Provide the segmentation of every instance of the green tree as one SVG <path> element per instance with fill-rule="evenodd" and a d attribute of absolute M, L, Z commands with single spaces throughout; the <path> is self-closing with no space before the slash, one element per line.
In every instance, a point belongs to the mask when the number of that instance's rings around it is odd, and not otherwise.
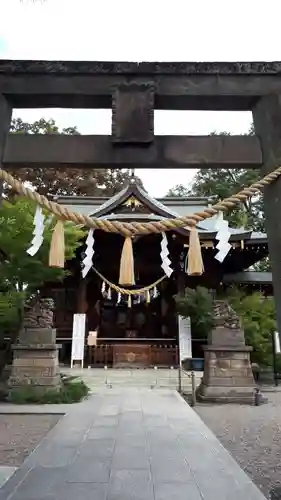
<path fill-rule="evenodd" d="M 48 281 L 62 280 L 66 274 L 65 269 L 50 268 L 48 265 L 48 257 L 51 238 L 55 221 L 51 222 L 46 228 L 44 232 L 44 241 L 38 253 L 33 257 L 29 256 L 26 252 L 30 245 L 33 237 L 33 222 L 35 210 L 35 203 L 20 198 L 16 203 L 11 203 L 5 199 L 0 212 L 0 235 L 1 247 L 6 257 L 0 263 L 0 332 L 6 331 L 8 325 L 17 324 L 19 318 L 15 311 L 22 309 L 24 300 L 29 298 L 32 294 L 36 293 L 42 284 Z M 66 258 L 70 259 L 74 257 L 76 249 L 79 245 L 84 232 L 69 223 L 65 223 L 65 232 L 66 246 L 65 248 Z"/>
<path fill-rule="evenodd" d="M 233 287 L 232 289 L 228 290 L 227 298 L 232 307 L 241 318 L 245 333 L 246 344 L 253 346 L 252 361 L 264 365 L 272 365 L 272 334 L 277 329 L 275 306 L 273 297 L 265 297 L 259 292 L 248 295 L 242 293 Z"/>
<path fill-rule="evenodd" d="M 14 176 L 24 182 L 28 182 L 42 194 L 47 196 L 66 195 L 112 196 L 123 188 L 129 177 L 130 173 L 128 169 L 108 169 L 104 168 L 98 169 L 80 168 L 76 168 L 72 166 L 66 166 L 62 168 L 43 168 L 34 166 L 33 168 L 9 169 L 9 172 Z M 45 120 L 44 117 L 33 123 L 24 122 L 21 118 L 13 118 L 10 129 L 11 133 L 32 134 L 55 134 L 74 135 L 79 134 L 77 127 L 68 127 L 60 130 L 54 119 Z M 141 179 L 136 178 L 137 182 L 142 185 Z M 11 192 L 9 189 L 6 194 Z"/>
<path fill-rule="evenodd" d="M 194 178 L 191 190 L 191 194 L 195 196 L 209 197 L 213 197 L 213 204 L 234 194 L 243 188 L 259 180 L 260 176 L 256 170 L 238 169 L 221 169 L 217 170 L 211 169 L 202 170 L 198 171 Z M 264 212 L 262 194 L 247 200 L 235 209 L 228 212 L 225 216 L 229 221 L 230 225 L 234 227 L 243 227 L 258 231 L 264 231 Z"/>
<path fill-rule="evenodd" d="M 211 295 L 206 288 L 199 286 L 195 289 L 186 288 L 184 296 L 178 295 L 175 297 L 177 312 L 185 318 L 190 317 L 192 333 L 196 338 L 206 339 L 213 326 L 213 300 Z"/>
<path fill-rule="evenodd" d="M 182 184 L 179 184 L 170 189 L 166 195 L 168 197 L 186 197 L 190 196 L 190 189 Z"/>
<path fill-rule="evenodd" d="M 169 191 L 177 196 L 184 196 L 189 195 L 206 197 L 208 198 L 212 197 L 214 203 L 219 201 L 234 194 L 243 188 L 259 180 L 260 174 L 258 171 L 250 169 L 217 169 L 200 169 L 194 177 L 190 188 L 179 185 Z M 262 195 L 258 195 L 247 200 L 238 207 L 225 215 L 232 227 L 243 227 L 259 231 L 265 231 L 264 224 L 264 218 L 263 199 Z M 232 135 L 227 132 L 214 132 L 209 135 Z M 252 124 L 247 135 L 254 135 L 254 126 Z"/>
<path fill-rule="evenodd" d="M 55 220 L 46 225 L 44 236 L 44 241 L 38 253 L 33 257 L 29 256 L 26 251 L 29 247 L 33 237 L 35 204 L 20 197 L 14 204 L 6 200 L 1 205 L 0 218 L 0 238 L 3 257 L 0 262 L 0 341 L 6 334 L 10 339 L 4 350 L 0 350 L 0 376 L 8 357 L 11 345 L 17 337 L 21 324 L 23 316 L 24 301 L 37 294 L 40 287 L 44 282 L 63 279 L 67 272 L 62 269 L 49 268 L 48 259 L 50 243 Z M 65 254 L 67 259 L 73 258 L 83 236 L 84 232 L 69 223 L 65 223 Z"/>
<path fill-rule="evenodd" d="M 40 287 L 44 282 L 62 279 L 65 275 L 64 269 L 50 268 L 48 265 L 48 256 L 52 232 L 55 222 L 54 220 L 45 230 L 44 235 L 44 241 L 38 253 L 33 257 L 29 256 L 26 251 L 30 245 L 33 235 L 33 222 L 36 205 L 33 202 L 20 198 L 14 204 L 4 200 L 0 213 L 0 238 L 2 251 L 7 255 L 7 259 L 0 264 L 0 285 L 2 289 L 23 291 L 25 289 L 28 293 L 32 293 Z M 84 233 L 82 230 L 78 229 L 71 223 L 65 223 L 66 253 L 66 259 L 70 259 L 75 256 L 75 251 Z"/>

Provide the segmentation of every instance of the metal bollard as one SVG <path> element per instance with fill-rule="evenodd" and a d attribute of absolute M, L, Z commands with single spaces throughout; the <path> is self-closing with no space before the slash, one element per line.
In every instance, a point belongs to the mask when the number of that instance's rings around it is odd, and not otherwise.
<path fill-rule="evenodd" d="M 256 388 L 254 394 L 254 405 L 256 406 L 260 406 L 262 403 L 262 395 L 259 388 Z"/>
<path fill-rule="evenodd" d="M 196 379 L 194 371 L 192 371 L 191 374 L 191 379 L 192 391 L 191 406 L 193 406 L 193 408 L 196 404 Z"/>

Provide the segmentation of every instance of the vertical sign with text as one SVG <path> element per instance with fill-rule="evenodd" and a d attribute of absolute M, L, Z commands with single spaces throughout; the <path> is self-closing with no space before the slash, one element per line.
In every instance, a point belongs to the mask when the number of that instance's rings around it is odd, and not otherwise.
<path fill-rule="evenodd" d="M 181 316 L 178 316 L 179 338 L 179 347 L 180 361 L 180 365 L 185 359 L 189 359 L 192 358 L 192 346 L 191 329 L 191 325 L 190 318 L 185 318 Z"/>
<path fill-rule="evenodd" d="M 71 369 L 73 366 L 73 362 L 80 361 L 83 369 L 84 361 L 84 354 L 85 336 L 86 314 L 74 314 L 73 317 L 72 343 L 71 356 Z"/>

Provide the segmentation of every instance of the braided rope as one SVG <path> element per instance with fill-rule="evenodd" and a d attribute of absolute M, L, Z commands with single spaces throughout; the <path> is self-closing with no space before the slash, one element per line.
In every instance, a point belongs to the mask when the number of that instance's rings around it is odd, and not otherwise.
<path fill-rule="evenodd" d="M 93 266 L 94 267 L 92 267 L 94 271 L 107 285 L 118 293 L 120 293 L 124 295 L 140 295 L 149 291 L 159 285 L 167 276 L 165 275 L 160 278 L 153 283 L 145 287 L 140 288 L 135 290 L 131 289 L 131 290 L 120 287 L 111 282 L 106 278 Z"/>
<path fill-rule="evenodd" d="M 165 219 L 161 221 L 142 222 L 125 222 L 104 220 L 96 218 L 92 218 L 86 215 L 72 211 L 60 204 L 49 200 L 44 196 L 24 186 L 22 182 L 16 179 L 6 171 L 0 169 L 0 180 L 4 181 L 20 194 L 34 201 L 39 205 L 53 214 L 59 219 L 70 221 L 77 225 L 82 225 L 89 228 L 100 229 L 106 232 L 120 233 L 126 237 L 131 237 L 137 234 L 143 234 L 160 233 L 184 227 L 190 228 L 194 227 L 201 221 L 211 217 L 221 211 L 226 211 L 230 209 L 249 198 L 277 179 L 281 174 L 281 165 L 272 172 L 263 177 L 261 180 L 243 189 L 236 194 L 212 206 L 205 209 L 201 212 L 196 212 L 191 215 L 179 217 L 172 219 Z"/>

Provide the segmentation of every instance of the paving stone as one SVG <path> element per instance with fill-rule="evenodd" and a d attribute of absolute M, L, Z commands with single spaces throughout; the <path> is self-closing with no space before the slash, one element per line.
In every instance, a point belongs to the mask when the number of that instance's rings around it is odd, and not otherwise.
<path fill-rule="evenodd" d="M 32 467 L 36 466 L 51 467 L 63 467 L 68 465 L 72 463 L 76 456 L 78 451 L 77 446 L 66 446 L 62 444 L 57 445 L 57 443 L 49 443 L 45 445 L 43 441 L 43 445 L 38 448 L 35 452 L 30 455 L 25 462 L 24 466 Z"/>
<path fill-rule="evenodd" d="M 102 416 L 98 416 L 93 422 L 91 428 L 100 427 L 116 427 L 118 424 L 118 417 L 114 416 L 111 416 L 106 415 Z"/>
<path fill-rule="evenodd" d="M 142 447 L 125 446 L 124 444 L 120 445 L 117 445 L 114 452 L 112 463 L 112 469 L 149 469 L 149 461 L 147 453 L 146 448 Z"/>
<path fill-rule="evenodd" d="M 144 432 L 138 431 L 137 433 L 133 433 L 128 431 L 129 432 L 123 432 L 118 434 L 116 441 L 116 446 L 120 443 L 126 445 L 130 445 L 134 447 L 142 447 L 146 446 L 146 442 L 147 442 L 146 436 Z"/>
<path fill-rule="evenodd" d="M 202 500 L 202 497 L 198 488 L 194 481 L 191 481 L 187 483 L 171 482 L 167 482 L 154 485 L 154 490 L 155 500 Z"/>
<path fill-rule="evenodd" d="M 11 496 L 9 495 L 2 498 L 8 498 L 12 500 L 46 500 L 51 492 L 56 488 L 59 483 L 65 472 L 64 468 L 57 467 L 53 468 L 47 468 L 38 466 L 30 470 Z M 9 484 L 9 480 L 7 484 L 7 487 Z"/>
<path fill-rule="evenodd" d="M 115 439 L 116 435 L 116 428 L 114 427 L 94 426 L 96 427 L 91 428 L 88 433 L 87 436 L 88 439 Z"/>
<path fill-rule="evenodd" d="M 112 472 L 109 487 L 108 486 L 107 500 L 154 500 L 153 487 L 150 474 L 148 470 L 120 470 Z"/>
<path fill-rule="evenodd" d="M 9 466 L 0 466 L 0 489 L 4 484 L 14 473 L 17 469 L 17 467 Z"/>
<path fill-rule="evenodd" d="M 168 460 L 164 454 L 161 460 L 159 456 L 157 460 L 151 460 L 151 471 L 154 483 L 165 483 L 176 482 L 185 483 L 190 482 L 194 479 L 187 464 L 182 460 L 176 459 L 172 457 Z"/>
<path fill-rule="evenodd" d="M 108 485 L 105 483 L 67 483 L 63 482 L 58 485 L 54 491 L 51 488 L 49 496 L 45 500 L 106 500 L 106 497 Z"/>
<path fill-rule="evenodd" d="M 109 458 L 113 456 L 115 445 L 115 439 L 86 439 L 80 447 L 78 452 L 78 456 L 91 459 L 104 458 Z"/>
<path fill-rule="evenodd" d="M 110 469 L 111 459 L 93 459 L 81 457 L 78 456 L 72 465 L 68 469 L 66 477 L 66 482 L 73 483 L 108 483 L 110 475 Z"/>

